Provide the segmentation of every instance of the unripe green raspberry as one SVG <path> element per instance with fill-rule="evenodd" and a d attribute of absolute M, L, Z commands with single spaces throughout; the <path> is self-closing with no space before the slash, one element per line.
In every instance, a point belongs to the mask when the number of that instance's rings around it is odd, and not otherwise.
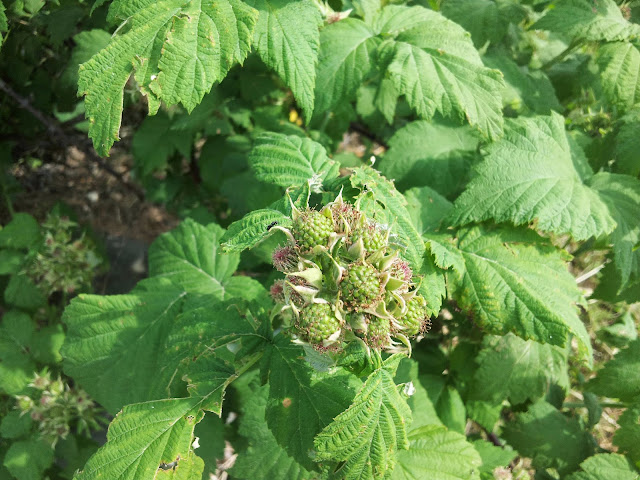
<path fill-rule="evenodd" d="M 374 225 L 368 225 L 357 228 L 351 239 L 353 243 L 357 242 L 359 238 L 362 238 L 363 244 L 367 252 L 374 252 L 386 246 L 386 236 L 380 228 Z"/>
<path fill-rule="evenodd" d="M 408 336 L 414 336 L 428 328 L 429 324 L 428 313 L 426 307 L 427 304 L 425 299 L 420 295 L 415 295 L 407 304 L 407 312 L 398 321 L 403 327 L 403 332 Z"/>
<path fill-rule="evenodd" d="M 380 350 L 386 348 L 390 343 L 390 322 L 386 319 L 373 316 L 369 319 L 367 332 L 365 336 L 365 342 L 369 347 Z"/>
<path fill-rule="evenodd" d="M 340 233 L 351 232 L 355 229 L 358 222 L 362 214 L 352 205 L 347 203 L 336 203 L 331 208 L 333 218 L 336 231 Z"/>
<path fill-rule="evenodd" d="M 299 248 L 303 251 L 307 251 L 318 245 L 326 245 L 330 236 L 333 232 L 333 221 L 319 212 L 314 210 L 309 209 L 300 214 L 293 224 L 292 234 Z"/>
<path fill-rule="evenodd" d="M 378 272 L 373 266 L 365 263 L 357 263 L 350 266 L 340 284 L 340 289 L 344 303 L 350 309 L 357 311 L 370 307 L 381 297 L 381 287 Z"/>
<path fill-rule="evenodd" d="M 305 340 L 312 344 L 318 344 L 326 340 L 340 330 L 341 326 L 339 321 L 336 317 L 329 304 L 323 303 L 313 303 L 304 308 L 301 312 L 298 328 Z"/>

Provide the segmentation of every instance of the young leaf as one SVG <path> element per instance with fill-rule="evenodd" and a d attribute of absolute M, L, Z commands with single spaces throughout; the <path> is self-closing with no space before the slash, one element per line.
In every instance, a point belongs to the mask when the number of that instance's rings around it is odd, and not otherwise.
<path fill-rule="evenodd" d="M 455 203 L 451 219 L 457 225 L 490 219 L 500 222 L 511 222 L 517 225 L 537 221 L 537 229 L 558 233 L 570 233 L 577 241 L 609 233 L 615 228 L 615 222 L 599 195 L 585 184 L 580 174 L 587 169 L 586 161 L 581 153 L 572 149 L 564 129 L 564 118 L 556 113 L 546 117 L 522 118 L 510 121 L 503 139 L 489 146 L 486 158 L 477 166 L 475 176 Z"/>
<path fill-rule="evenodd" d="M 626 287 L 630 279 L 638 279 L 640 275 L 640 249 L 636 248 L 640 241 L 640 197 L 640 181 L 630 176 L 601 172 L 594 176 L 589 183 L 591 188 L 596 191 L 607 206 L 611 215 L 618 225 L 611 235 L 615 266 L 621 278 L 620 291 Z"/>
<path fill-rule="evenodd" d="M 381 45 L 379 54 L 381 61 L 400 93 L 405 95 L 409 104 L 422 118 L 431 119 L 437 110 L 444 116 L 465 119 L 482 133 L 493 140 L 502 134 L 503 121 L 500 93 L 504 86 L 501 73 L 484 67 L 467 34 L 462 28 L 436 12 L 419 7 L 388 6 L 381 13 L 382 33 L 398 34 L 394 40 L 389 40 Z M 403 18 L 414 15 L 413 24 L 394 30 L 399 21 L 396 17 Z"/>
<path fill-rule="evenodd" d="M 634 406 L 629 407 L 619 418 L 618 423 L 621 427 L 616 431 L 612 442 L 619 447 L 620 451 L 625 452 L 636 465 L 640 465 L 640 402 L 638 398 Z"/>
<path fill-rule="evenodd" d="M 260 209 L 252 212 L 230 225 L 228 230 L 224 234 L 221 239 L 223 251 L 230 253 L 240 252 L 248 248 L 252 248 L 267 236 L 269 235 L 270 226 L 277 226 L 287 227 L 291 225 L 291 218 L 277 210 L 271 209 Z"/>
<path fill-rule="evenodd" d="M 560 33 L 574 39 L 590 41 L 606 41 L 623 40 L 637 37 L 640 33 L 640 26 L 631 23 L 624 18 L 617 4 L 612 0 L 599 0 L 595 2 L 591 0 L 564 0 L 553 2 L 552 8 L 548 9 L 545 15 L 531 27 L 535 29 L 549 30 Z"/>
<path fill-rule="evenodd" d="M 394 180 L 398 189 L 403 190 L 416 186 L 429 186 L 445 197 L 450 197 L 459 193 L 468 179 L 468 172 L 478 145 L 478 136 L 470 127 L 457 127 L 420 120 L 408 124 L 397 131 L 389 141 L 389 149 L 380 162 L 379 169 L 385 176 Z"/>
<path fill-rule="evenodd" d="M 298 104 L 303 110 L 307 119 L 311 118 L 314 104 L 314 92 L 316 73 L 316 66 L 319 47 L 319 30 L 322 20 L 320 12 L 314 3 L 309 0 L 294 1 L 290 0 L 252 0 L 247 3 L 259 11 L 259 15 L 254 34 L 254 45 L 264 63 L 275 70 L 278 74 L 291 89 Z"/>
<path fill-rule="evenodd" d="M 263 133 L 256 138 L 255 145 L 249 156 L 249 160 L 256 177 L 260 180 L 287 188 L 291 186 L 298 187 L 304 185 L 310 180 L 327 182 L 336 179 L 339 175 L 339 164 L 329 159 L 325 150 L 320 144 L 307 138 L 275 133 Z"/>
<path fill-rule="evenodd" d="M 405 451 L 399 451 L 397 457 L 398 464 L 391 477 L 392 480 L 433 479 L 471 480 L 477 478 L 475 472 L 482 463 L 481 457 L 471 444 L 467 442 L 464 435 L 448 431 L 442 426 L 431 425 L 412 430 L 409 435 L 409 449 Z"/>
<path fill-rule="evenodd" d="M 230 473 L 236 478 L 251 480 L 262 478 L 269 479 L 306 480 L 315 480 L 319 478 L 319 473 L 308 471 L 287 454 L 284 448 L 279 445 L 264 421 L 268 394 L 268 386 L 263 386 L 254 392 L 245 406 L 243 415 L 240 421 L 239 433 L 249 440 L 247 450 L 240 453 Z"/>
<path fill-rule="evenodd" d="M 190 293 L 210 294 L 221 300 L 225 298 L 229 298 L 238 291 L 234 284 L 245 282 L 242 278 L 231 276 L 235 271 L 239 261 L 239 255 L 234 253 L 230 254 L 223 254 L 218 251 L 220 240 L 225 230 L 214 223 L 206 227 L 190 219 L 186 219 L 174 230 L 160 236 L 152 245 L 149 250 L 149 276 L 156 278 L 165 278 Z"/>
<path fill-rule="evenodd" d="M 401 244 L 406 247 L 403 255 L 410 264 L 415 273 L 424 275 L 421 293 L 427 301 L 431 314 L 435 315 L 439 312 L 445 292 L 444 278 L 436 269 L 432 268 L 432 263 L 430 259 L 425 261 L 424 243 L 413 222 L 412 218 L 407 209 L 407 201 L 395 188 L 393 184 L 373 169 L 368 167 L 359 167 L 349 179 L 353 186 L 362 190 L 371 191 L 375 201 L 382 205 L 384 209 L 376 209 L 377 213 L 385 216 L 376 220 L 385 222 L 391 227 L 392 231 L 397 232 Z"/>
<path fill-rule="evenodd" d="M 356 395 L 352 405 L 345 411 L 336 417 L 315 439 L 316 461 L 346 462 L 340 467 L 340 476 L 346 480 L 366 478 L 382 478 L 393 470 L 396 460 L 396 451 L 410 447 L 406 431 L 411 422 L 411 411 L 405 400 L 401 395 L 393 379 L 402 355 L 394 355 L 387 359 L 380 368 L 370 375 Z"/>
<path fill-rule="evenodd" d="M 556 383 L 566 391 L 570 388 L 567 367 L 567 351 L 549 344 L 541 344 L 531 340 L 526 341 L 510 333 L 502 337 L 486 336 L 483 344 L 483 348 L 476 358 L 479 366 L 474 376 L 473 390 L 471 394 L 471 398 L 489 401 L 495 404 L 499 404 L 507 397 L 512 404 L 521 404 L 529 400 L 535 401 L 544 396 L 552 383 Z"/>
<path fill-rule="evenodd" d="M 622 350 L 599 371 L 596 377 L 588 382 L 587 389 L 600 395 L 614 398 L 618 398 L 624 401 L 631 401 L 640 395 L 640 340 L 636 340 L 629 344 L 627 348 Z"/>
<path fill-rule="evenodd" d="M 593 452 L 593 440 L 590 434 L 582 429 L 577 419 L 566 417 L 547 402 L 539 401 L 531 406 L 527 412 L 518 414 L 515 421 L 505 425 L 503 435 L 509 444 L 518 450 L 521 455 L 532 458 L 534 468 L 556 468 L 561 474 L 565 474 L 576 469 L 581 462 Z"/>
<path fill-rule="evenodd" d="M 373 72 L 375 63 L 375 51 L 381 40 L 369 26 L 359 19 L 347 18 L 324 27 L 320 35 L 320 51 L 317 70 L 315 96 L 315 110 L 317 115 L 332 109 L 342 102 L 351 100 L 364 79 Z"/>
<path fill-rule="evenodd" d="M 597 61 L 601 71 L 601 79 L 604 93 L 612 103 L 622 111 L 628 110 L 640 101 L 640 83 L 639 79 L 640 73 L 640 51 L 633 43 L 619 42 L 612 42 L 600 47 Z"/>
<path fill-rule="evenodd" d="M 243 61 L 250 48 L 257 11 L 238 0 L 218 0 L 213 3 L 205 3 L 200 0 L 185 3 L 180 0 L 162 0 L 157 2 L 117 2 L 112 5 L 112 18 L 121 15 L 126 21 L 129 30 L 114 37 L 108 46 L 80 67 L 79 94 L 86 96 L 85 105 L 90 124 L 89 133 L 99 154 L 107 155 L 118 135 L 123 105 L 123 89 L 135 67 L 135 77 L 149 100 L 151 113 L 156 113 L 161 99 L 170 105 L 181 103 L 191 112 L 216 81 L 221 81 L 234 63 Z"/>
<path fill-rule="evenodd" d="M 316 467 L 309 455 L 313 448 L 313 438 L 337 415 L 349 405 L 353 397 L 353 391 L 350 383 L 356 379 L 344 370 L 335 374 L 317 372 L 306 362 L 300 360 L 305 356 L 300 346 L 292 344 L 288 338 L 283 338 L 281 334 L 265 351 L 262 363 L 262 376 L 269 379 L 269 395 L 266 410 L 266 421 L 274 437 L 297 462 L 308 470 L 312 470 Z"/>
<path fill-rule="evenodd" d="M 636 470 L 628 459 L 621 455 L 613 453 L 601 453 L 588 458 L 580 464 L 581 472 L 576 472 L 566 478 L 566 480 L 638 480 L 640 477 L 640 473 Z"/>
<path fill-rule="evenodd" d="M 430 245 L 438 266 L 442 268 L 454 268 L 447 276 L 452 296 L 461 307 L 474 313 L 474 323 L 491 333 L 503 335 L 511 331 L 523 338 L 554 345 L 564 346 L 571 335 L 575 335 L 579 342 L 582 357 L 591 363 L 592 350 L 589 336 L 576 311 L 575 304 L 581 297 L 574 278 L 566 269 L 566 256 L 560 251 L 549 245 L 532 231 L 512 228 L 480 226 L 459 231 L 453 246 L 442 238 L 431 236 Z"/>

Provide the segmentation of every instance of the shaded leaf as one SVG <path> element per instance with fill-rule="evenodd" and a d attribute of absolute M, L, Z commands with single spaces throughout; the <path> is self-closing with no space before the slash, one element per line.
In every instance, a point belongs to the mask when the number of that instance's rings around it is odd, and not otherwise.
<path fill-rule="evenodd" d="M 640 52 L 634 44 L 622 42 L 613 42 L 602 45 L 599 50 L 597 62 L 601 70 L 601 79 L 604 93 L 612 103 L 622 111 L 628 110 L 640 101 Z"/>
<path fill-rule="evenodd" d="M 566 480 L 639 480 L 640 474 L 624 456 L 613 453 L 603 453 L 590 457 L 580 464 L 581 471 L 568 476 Z"/>
<path fill-rule="evenodd" d="M 630 401 L 639 396 L 640 396 L 640 340 L 636 340 L 630 343 L 628 347 L 620 351 L 613 359 L 606 363 L 603 369 L 598 372 L 597 376 L 588 382 L 587 389 L 603 396 L 614 398 L 618 398 L 624 401 Z"/>

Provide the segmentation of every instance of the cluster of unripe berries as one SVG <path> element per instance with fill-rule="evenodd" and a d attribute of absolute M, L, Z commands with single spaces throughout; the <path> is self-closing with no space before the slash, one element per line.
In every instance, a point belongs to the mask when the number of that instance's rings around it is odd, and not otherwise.
<path fill-rule="evenodd" d="M 370 219 L 355 206 L 345 202 L 340 197 L 320 210 L 293 208 L 291 228 L 273 227 L 287 234 L 288 243 L 277 248 L 273 254 L 273 265 L 286 276 L 271 286 L 271 294 L 277 305 L 273 314 L 282 320 L 282 324 L 298 341 L 305 342 L 321 351 L 340 352 L 350 341 L 362 342 L 368 349 L 394 351 L 410 349 L 409 339 L 425 332 L 430 325 L 426 301 L 417 291 L 411 268 L 400 256 L 399 252 L 390 241 L 390 229 Z"/>

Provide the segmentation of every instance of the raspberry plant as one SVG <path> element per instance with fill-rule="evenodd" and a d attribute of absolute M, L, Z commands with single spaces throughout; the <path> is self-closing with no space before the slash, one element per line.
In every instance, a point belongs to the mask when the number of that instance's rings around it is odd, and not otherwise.
<path fill-rule="evenodd" d="M 637 336 L 640 283 L 640 81 L 640 5 L 634 0 L 429 0 L 425 2 L 364 0 L 143 0 L 0 1 L 0 91 L 0 162 L 6 167 L 0 181 L 11 222 L 0 231 L 0 284 L 3 295 L 0 347 L 1 478 L 151 479 L 170 478 L 305 479 L 638 479 L 640 464 L 640 341 Z M 90 258 L 63 232 L 42 248 L 38 222 L 12 207 L 20 192 L 12 172 L 62 161 L 71 145 L 117 180 L 125 181 L 104 157 L 133 158 L 131 172 L 147 200 L 169 206 L 183 221 L 177 228 L 158 237 L 149 250 L 149 276 L 126 295 L 77 295 L 63 312 L 64 329 L 44 314 L 59 307 L 45 292 L 88 290 Z M 98 428 L 100 407 L 113 417 L 102 447 L 81 438 L 79 425 Z M 63 359 L 64 381 L 41 393 L 32 384 Z M 63 258 L 74 274 L 59 266 L 58 243 L 71 250 Z M 79 411 L 78 400 L 95 402 L 96 410 Z"/>

